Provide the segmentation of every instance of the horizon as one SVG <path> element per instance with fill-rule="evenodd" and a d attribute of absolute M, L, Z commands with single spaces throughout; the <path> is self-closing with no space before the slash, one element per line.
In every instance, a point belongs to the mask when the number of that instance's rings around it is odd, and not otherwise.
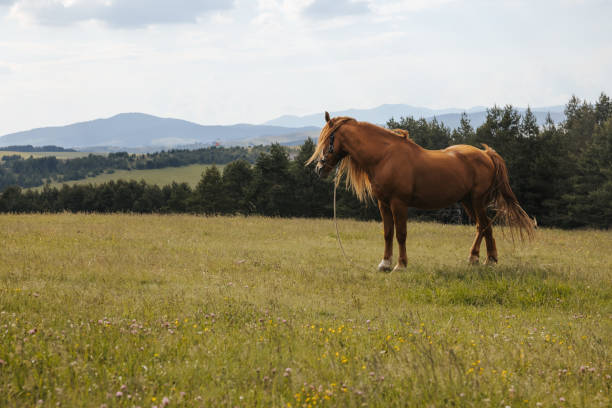
<path fill-rule="evenodd" d="M 261 123 L 245 123 L 247 122 L 222 124 L 214 123 L 201 123 L 178 117 L 164 116 L 160 116 L 145 112 L 135 112 L 119 112 L 108 116 L 91 118 L 67 123 L 23 129 L 8 133 L 0 134 L 0 138 L 18 133 L 28 132 L 33 130 L 49 128 L 60 128 L 94 121 L 111 119 L 118 116 L 125 115 L 140 115 L 149 116 L 161 119 L 169 119 L 189 122 L 201 126 L 238 126 L 242 125 L 257 126 L 266 126 L 289 127 L 281 125 L 267 124 L 268 122 L 286 117 L 294 117 L 301 118 L 321 114 L 322 119 L 325 111 L 312 113 L 293 115 L 288 114 L 275 117 Z M 501 107 L 509 105 L 520 111 L 529 108 L 535 112 L 547 112 L 547 109 L 554 108 L 559 108 L 566 105 L 528 106 L 517 106 L 509 104 L 502 105 L 496 104 L 488 107 L 478 105 L 467 108 L 442 108 L 436 109 L 424 106 L 415 106 L 404 104 L 384 104 L 369 108 L 350 108 L 337 110 L 340 112 L 354 110 L 371 110 L 385 106 L 394 105 L 404 105 L 420 109 L 443 110 L 449 110 L 458 111 L 449 114 L 474 113 L 483 112 L 495 106 Z M 436 114 L 429 116 L 414 116 L 415 119 L 423 118 L 428 119 L 445 115 L 446 113 L 441 114 Z M 549 111 L 553 113 L 558 111 Z M 303 127 L 310 127 L 311 125 Z"/>
<path fill-rule="evenodd" d="M 128 0 L 71 0 L 0 0 L 0 112 L 0 136 L 41 127 L 52 127 L 110 117 L 122 112 L 139 112 L 209 125 L 260 124 L 284 115 L 303 116 L 325 110 L 368 109 L 385 104 L 402 104 L 439 109 L 455 106 L 527 106 L 544 107 L 565 105 L 572 95 L 593 103 L 601 92 L 611 95 L 612 52 L 607 40 L 612 37 L 612 28 L 607 19 L 612 13 L 612 3 L 599 0 L 529 2 L 525 0 L 492 2 L 480 0 L 340 0 L 333 2 L 321 0 L 219 0 L 212 2 L 186 0 L 179 2 Z"/>

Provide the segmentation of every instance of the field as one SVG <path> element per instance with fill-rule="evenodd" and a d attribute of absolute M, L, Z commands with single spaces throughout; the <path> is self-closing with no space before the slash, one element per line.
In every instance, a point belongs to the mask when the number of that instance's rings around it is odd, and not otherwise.
<path fill-rule="evenodd" d="M 341 258 L 331 220 L 272 219 L 268 218 L 59 214 L 55 215 L 0 215 L 2 249 L 0 267 L 0 406 L 177 406 L 308 407 L 323 406 L 608 407 L 612 405 L 612 232 L 541 230 L 532 245 L 515 244 L 497 234 L 500 263 L 497 267 L 470 267 L 465 263 L 474 227 L 409 223 L 409 270 L 388 274 L 375 271 L 383 250 L 380 223 L 341 220 L 340 228 L 346 250 L 359 267 L 351 267 Z"/>
<path fill-rule="evenodd" d="M 195 187 L 202 177 L 202 173 L 213 165 L 196 164 L 178 167 L 169 167 L 160 169 L 142 170 L 116 170 L 112 173 L 104 173 L 94 177 L 78 180 L 50 183 L 51 187 L 61 188 L 63 184 L 73 185 L 86 184 L 100 184 L 114 180 L 134 180 L 138 181 L 143 180 L 148 183 L 162 186 L 170 184 L 174 181 L 181 183 L 186 181 L 190 186 Z M 217 165 L 221 172 L 224 165 Z M 42 186 L 34 189 L 42 189 Z"/>

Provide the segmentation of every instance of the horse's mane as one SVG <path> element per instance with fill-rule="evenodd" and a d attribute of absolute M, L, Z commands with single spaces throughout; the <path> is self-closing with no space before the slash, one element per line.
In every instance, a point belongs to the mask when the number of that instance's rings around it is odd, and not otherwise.
<path fill-rule="evenodd" d="M 366 171 L 361 167 L 349 156 L 345 156 L 338 164 L 338 169 L 334 181 L 337 186 L 345 174 L 346 176 L 346 186 L 353 190 L 359 200 L 364 201 L 368 197 L 372 197 L 372 187 Z M 322 129 L 315 151 L 305 164 L 309 164 L 319 158 L 327 145 L 330 135 L 342 125 L 348 122 L 358 123 L 354 118 L 348 117 L 337 117 L 329 121 Z"/>
<path fill-rule="evenodd" d="M 366 201 L 367 198 L 373 198 L 372 186 L 368 175 L 364 168 L 358 165 L 350 156 L 346 156 L 339 164 L 337 173 L 335 180 L 336 186 L 340 183 L 342 176 L 346 175 L 346 186 L 353 190 L 355 194 L 360 201 Z"/>
<path fill-rule="evenodd" d="M 317 145 L 314 152 L 305 164 L 307 165 L 311 163 L 320 157 L 329 139 L 331 134 L 335 131 L 343 124 L 350 121 L 356 122 L 356 120 L 352 118 L 348 117 L 336 117 L 331 120 L 325 124 L 321 131 L 318 141 Z"/>
<path fill-rule="evenodd" d="M 366 170 L 358 164 L 347 155 L 338 164 L 338 169 L 334 181 L 338 185 L 344 175 L 345 177 L 346 186 L 352 190 L 360 201 L 366 201 L 367 198 L 373 198 L 372 185 Z M 322 129 L 315 151 L 305 164 L 309 164 L 319 158 L 327 145 L 331 133 L 335 131 L 342 125 L 348 122 L 355 123 L 359 123 L 354 118 L 348 117 L 336 117 L 326 124 Z M 390 130 L 377 126 L 375 126 L 398 137 L 410 143 L 415 143 L 409 136 L 408 131 L 401 129 L 394 129 Z"/>

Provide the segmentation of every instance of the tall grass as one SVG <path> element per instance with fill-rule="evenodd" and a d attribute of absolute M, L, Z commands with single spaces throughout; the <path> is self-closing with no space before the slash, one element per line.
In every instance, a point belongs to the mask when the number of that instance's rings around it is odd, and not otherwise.
<path fill-rule="evenodd" d="M 84 185 L 89 184 L 98 185 L 112 181 L 125 180 L 129 181 L 133 180 L 138 181 L 142 180 L 150 184 L 154 184 L 161 187 L 170 184 L 175 181 L 179 183 L 185 182 L 194 188 L 197 185 L 206 169 L 212 166 L 207 164 L 193 164 L 191 165 L 176 167 L 169 167 L 158 169 L 132 170 L 114 170 L 111 172 L 106 172 L 96 176 L 83 179 L 49 183 L 49 187 L 56 188 L 61 188 L 64 184 L 71 185 Z M 44 186 L 40 186 L 31 189 L 36 190 L 42 190 Z M 217 165 L 221 172 L 223 169 L 224 165 Z"/>
<path fill-rule="evenodd" d="M 498 239 L 500 262 L 498 267 L 468 267 L 466 259 L 474 227 L 409 223 L 408 272 L 385 274 L 374 270 L 383 251 L 381 225 L 371 222 L 340 221 L 344 247 L 359 265 L 371 267 L 371 271 L 352 269 L 340 256 L 331 221 L 268 218 L 57 214 L 53 215 L 0 215 L 0 406 L 167 406 L 502 406 L 611 406 L 612 232 L 540 230 L 536 243 L 522 246 Z"/>

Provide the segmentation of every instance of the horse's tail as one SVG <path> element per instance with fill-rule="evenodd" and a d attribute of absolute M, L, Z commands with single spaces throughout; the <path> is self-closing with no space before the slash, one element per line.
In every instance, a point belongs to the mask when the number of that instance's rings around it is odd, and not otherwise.
<path fill-rule="evenodd" d="M 483 143 L 486 154 L 493 160 L 495 174 L 488 196 L 489 202 L 493 204 L 497 212 L 496 218 L 499 216 L 504 224 L 510 226 L 512 232 L 517 229 L 521 239 L 524 240 L 525 236 L 530 239 L 534 237 L 534 222 L 521 207 L 517 199 L 510 186 L 507 168 L 504 159 L 494 150 Z"/>

